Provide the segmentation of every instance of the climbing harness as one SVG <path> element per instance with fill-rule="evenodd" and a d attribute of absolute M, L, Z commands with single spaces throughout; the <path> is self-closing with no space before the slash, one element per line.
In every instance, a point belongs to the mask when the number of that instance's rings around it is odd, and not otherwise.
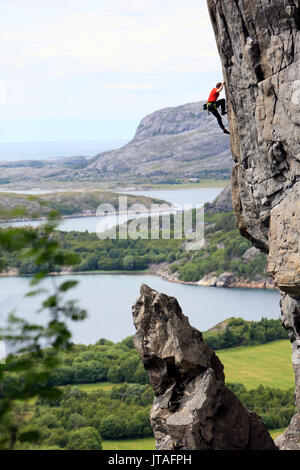
<path fill-rule="evenodd" d="M 203 105 L 203 109 L 208 111 L 208 113 L 209 115 L 212 110 L 213 109 L 217 110 L 217 108 L 216 103 L 212 102 L 208 102 Z"/>

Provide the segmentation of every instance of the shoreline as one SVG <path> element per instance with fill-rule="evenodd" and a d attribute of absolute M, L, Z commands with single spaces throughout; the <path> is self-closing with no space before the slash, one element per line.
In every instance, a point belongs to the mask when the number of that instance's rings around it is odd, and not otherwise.
<path fill-rule="evenodd" d="M 28 187 L 17 186 L 13 185 L 13 189 L 10 185 L 0 185 L 0 192 L 13 192 L 14 190 L 19 192 L 24 191 L 45 191 L 50 193 L 64 191 L 62 192 L 73 191 L 106 191 L 110 192 L 141 191 L 166 190 L 198 189 L 224 188 L 230 184 L 230 178 L 226 179 L 203 179 L 196 183 L 177 183 L 173 184 L 167 183 L 139 183 L 131 185 L 126 185 L 122 186 L 113 184 L 105 184 L 91 188 L 91 185 L 78 185 L 75 189 L 73 184 L 71 188 L 65 189 L 66 185 L 59 184 L 55 187 L 55 182 L 50 187 L 41 187 L 37 186 L 32 189 L 32 184 Z"/>
<path fill-rule="evenodd" d="M 158 276 L 167 281 L 180 284 L 191 285 L 202 287 L 229 288 L 241 288 L 254 289 L 273 290 L 277 290 L 276 286 L 271 279 L 267 278 L 255 281 L 250 281 L 248 282 L 242 279 L 237 278 L 233 273 L 229 273 L 225 272 L 217 277 L 210 275 L 205 276 L 201 279 L 197 281 L 183 281 L 172 275 L 167 272 L 168 265 L 164 263 L 160 265 L 150 265 L 149 269 L 149 273 Z M 222 281 L 217 282 L 222 278 Z"/>
<path fill-rule="evenodd" d="M 276 286 L 267 279 L 256 281 L 247 282 L 243 280 L 238 279 L 234 282 L 224 285 L 216 285 L 201 283 L 204 278 L 198 281 L 183 281 L 172 277 L 163 273 L 158 269 L 154 270 L 153 265 L 146 270 L 140 271 L 80 271 L 76 272 L 70 271 L 53 272 L 48 274 L 49 277 L 61 276 L 65 276 L 106 275 L 129 275 L 133 276 L 148 275 L 153 275 L 159 277 L 165 281 L 179 284 L 195 286 L 196 287 L 204 287 L 227 288 L 229 289 L 234 288 L 253 289 L 268 290 L 277 290 Z M 34 274 L 19 274 L 16 268 L 4 273 L 0 273 L 0 278 L 19 277 L 29 278 L 34 276 Z"/>
<path fill-rule="evenodd" d="M 158 209 L 154 211 L 149 210 L 142 212 L 142 211 L 138 214 L 136 212 L 122 211 L 118 211 L 105 214 L 101 214 L 97 215 L 95 214 L 81 213 L 70 215 L 61 215 L 57 220 L 62 220 L 80 218 L 97 218 L 110 216 L 129 215 L 127 216 L 140 215 L 141 217 L 154 214 L 159 214 L 164 215 L 165 213 L 169 213 L 169 211 L 175 211 L 176 207 L 170 204 L 169 203 L 169 208 L 166 212 L 166 209 Z M 39 222 L 47 221 L 49 219 L 45 216 L 42 217 L 26 219 L 22 218 L 10 219 L 6 220 L 0 219 L 0 229 L 2 224 L 6 224 L 24 222 L 24 223 Z"/>

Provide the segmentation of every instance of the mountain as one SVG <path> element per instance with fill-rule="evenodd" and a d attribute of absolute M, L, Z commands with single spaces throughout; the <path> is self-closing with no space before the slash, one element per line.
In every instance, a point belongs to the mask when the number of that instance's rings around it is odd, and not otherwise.
<path fill-rule="evenodd" d="M 203 110 L 203 102 L 198 102 L 175 107 L 167 108 L 154 112 L 143 119 L 137 129 L 134 139 L 124 146 L 118 149 L 102 153 L 93 158 L 88 166 L 87 170 L 98 170 L 104 178 L 137 179 L 151 178 L 153 180 L 161 180 L 165 182 L 169 179 L 187 177 L 218 177 L 229 176 L 232 164 L 232 160 L 229 139 L 219 128 L 214 117 Z"/>
<path fill-rule="evenodd" d="M 1 175 L 0 184 L 10 185 L 35 183 L 41 185 L 50 185 L 54 183 L 126 182 L 173 182 L 187 178 L 226 178 L 230 176 L 232 161 L 229 139 L 219 128 L 215 118 L 203 110 L 203 101 L 159 110 L 145 117 L 141 122 L 134 137 L 130 142 L 118 149 L 103 152 L 92 158 L 81 156 L 70 158 L 54 158 L 47 160 L 30 160 L 15 162 L 0 162 L 0 169 Z"/>

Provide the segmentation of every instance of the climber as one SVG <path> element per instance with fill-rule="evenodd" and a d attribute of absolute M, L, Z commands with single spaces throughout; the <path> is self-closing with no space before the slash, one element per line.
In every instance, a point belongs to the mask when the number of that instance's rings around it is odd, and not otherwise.
<path fill-rule="evenodd" d="M 222 121 L 222 119 L 218 111 L 218 108 L 221 107 L 221 112 L 222 116 L 227 114 L 226 108 L 226 104 L 225 99 L 222 99 L 218 100 L 218 98 L 220 94 L 223 89 L 225 82 L 224 80 L 223 83 L 217 83 L 216 87 L 212 90 L 210 94 L 207 102 L 205 106 L 204 104 L 204 109 L 206 109 L 213 114 L 216 118 L 220 127 L 223 131 L 226 134 L 230 134 L 230 133 L 225 127 Z"/>

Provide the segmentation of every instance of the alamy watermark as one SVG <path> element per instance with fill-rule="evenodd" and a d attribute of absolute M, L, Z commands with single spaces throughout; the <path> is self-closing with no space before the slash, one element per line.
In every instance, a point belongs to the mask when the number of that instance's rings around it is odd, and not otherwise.
<path fill-rule="evenodd" d="M 198 205 L 195 207 L 191 204 L 171 206 L 167 204 L 153 204 L 149 207 L 140 203 L 128 206 L 127 196 L 119 196 L 119 204 L 117 208 L 111 204 L 101 204 L 97 210 L 96 215 L 102 217 L 97 226 L 97 234 L 100 239 L 119 239 L 123 240 L 130 239 L 149 239 L 154 240 L 161 239 L 165 240 L 174 239 L 181 239 L 185 241 L 187 250 L 197 250 L 202 248 L 204 244 L 204 205 Z"/>
<path fill-rule="evenodd" d="M 0 364 L 5 364 L 6 360 L 6 346 L 4 342 L 5 341 L 0 341 Z"/>

